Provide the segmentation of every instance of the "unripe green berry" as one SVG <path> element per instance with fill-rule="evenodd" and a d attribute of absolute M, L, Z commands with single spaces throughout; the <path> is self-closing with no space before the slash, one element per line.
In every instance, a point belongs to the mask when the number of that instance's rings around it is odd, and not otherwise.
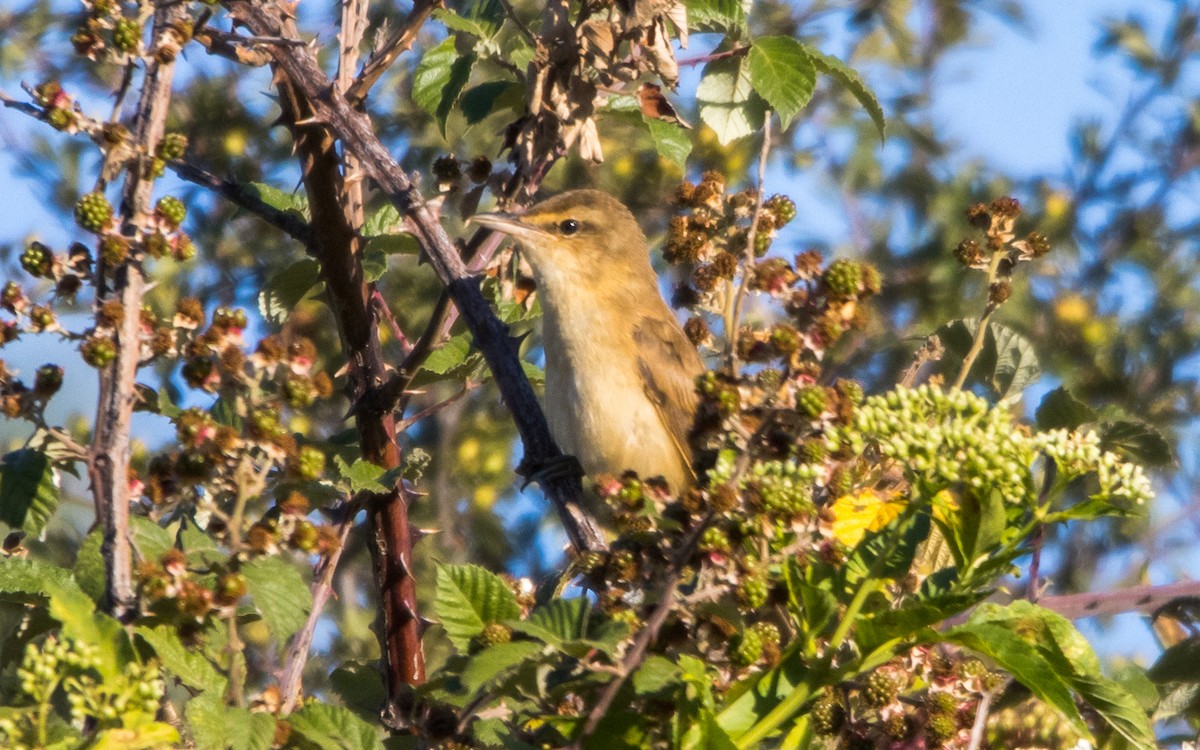
<path fill-rule="evenodd" d="M 167 133 L 160 142 L 158 148 L 158 156 L 163 159 L 168 161 L 180 158 L 185 154 L 188 143 L 187 137 L 180 133 Z"/>
<path fill-rule="evenodd" d="M 498 622 L 492 622 L 485 625 L 480 637 L 482 641 L 485 645 L 494 645 L 511 642 L 512 630 L 508 625 Z"/>
<path fill-rule="evenodd" d="M 811 419 L 816 419 L 828 408 L 828 395 L 824 387 L 816 385 L 810 385 L 799 390 L 796 395 L 796 408 L 799 413 Z"/>
<path fill-rule="evenodd" d="M 763 650 L 763 639 L 761 633 L 753 629 L 749 629 L 744 632 L 733 653 L 730 658 L 736 666 L 747 667 L 753 665 L 761 658 Z"/>
<path fill-rule="evenodd" d="M 175 229 L 179 227 L 186 217 L 187 211 L 185 206 L 182 201 L 172 196 L 165 196 L 158 201 L 155 210 L 156 215 L 171 229 Z"/>
<path fill-rule="evenodd" d="M 870 674 L 863 690 L 863 697 L 866 703 L 874 707 L 880 707 L 890 704 L 898 697 L 900 689 L 899 679 L 891 671 L 877 670 Z"/>
<path fill-rule="evenodd" d="M 35 241 L 30 243 L 20 257 L 20 262 L 22 266 L 30 275 L 40 278 L 44 277 L 48 278 L 52 273 L 53 253 L 47 246 L 39 242 Z"/>
<path fill-rule="evenodd" d="M 107 366 L 114 360 L 117 352 L 115 343 L 110 338 L 92 337 L 85 340 L 81 347 L 81 356 L 87 364 L 99 368 Z"/>
<path fill-rule="evenodd" d="M 95 192 L 84 195 L 75 206 L 75 218 L 78 225 L 85 230 L 94 233 L 101 233 L 106 229 L 112 220 L 113 214 L 113 208 L 102 192 Z"/>
<path fill-rule="evenodd" d="M 862 267 L 858 262 L 842 259 L 833 262 L 824 273 L 824 281 L 830 292 L 837 296 L 846 297 L 856 296 L 859 292 L 863 276 Z"/>
<path fill-rule="evenodd" d="M 142 28 L 135 19 L 127 18 L 121 18 L 115 22 L 112 32 L 113 46 L 116 50 L 125 53 L 132 53 L 137 49 L 141 40 Z"/>

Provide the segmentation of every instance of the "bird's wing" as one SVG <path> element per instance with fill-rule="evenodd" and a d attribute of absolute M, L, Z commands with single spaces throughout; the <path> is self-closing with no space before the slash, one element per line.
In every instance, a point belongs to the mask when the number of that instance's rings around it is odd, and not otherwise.
<path fill-rule="evenodd" d="M 646 393 L 675 444 L 683 463 L 693 475 L 688 435 L 692 425 L 698 400 L 695 390 L 695 378 L 705 369 L 696 349 L 673 319 L 663 320 L 648 316 L 641 316 L 634 322 L 633 337 L 637 347 L 637 362 Z"/>

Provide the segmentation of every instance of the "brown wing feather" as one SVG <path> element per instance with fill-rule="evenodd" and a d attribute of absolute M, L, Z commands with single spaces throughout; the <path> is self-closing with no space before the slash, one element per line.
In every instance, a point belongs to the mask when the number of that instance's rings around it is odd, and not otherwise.
<path fill-rule="evenodd" d="M 695 379 L 705 368 L 696 350 L 673 318 L 665 320 L 642 315 L 634 323 L 633 336 L 638 352 L 637 363 L 642 376 L 646 393 L 675 444 L 683 463 L 691 473 L 691 454 L 688 437 L 694 418 L 698 399 L 695 390 Z"/>

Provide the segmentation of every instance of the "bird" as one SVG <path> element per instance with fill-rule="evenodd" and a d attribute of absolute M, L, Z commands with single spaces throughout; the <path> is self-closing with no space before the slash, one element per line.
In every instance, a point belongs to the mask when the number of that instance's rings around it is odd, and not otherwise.
<path fill-rule="evenodd" d="M 660 293 L 646 238 L 632 212 L 609 193 L 592 189 L 566 191 L 535 204 L 522 213 L 486 213 L 473 216 L 471 222 L 508 235 L 522 247 L 532 270 L 543 310 L 543 343 L 545 358 L 544 408 L 552 435 L 564 453 L 576 457 L 583 472 L 594 480 L 602 475 L 617 477 L 632 470 L 642 478 L 662 477 L 673 491 L 680 492 L 696 483 L 688 437 L 697 408 L 696 379 L 705 369 L 702 359 Z"/>

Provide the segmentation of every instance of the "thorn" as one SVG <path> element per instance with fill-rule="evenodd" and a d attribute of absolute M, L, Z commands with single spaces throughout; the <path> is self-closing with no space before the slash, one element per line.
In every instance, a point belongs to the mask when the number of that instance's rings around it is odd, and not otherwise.
<path fill-rule="evenodd" d="M 421 616 L 417 616 L 418 628 L 418 634 L 422 636 L 432 625 L 437 624 L 437 622 Z"/>
<path fill-rule="evenodd" d="M 431 535 L 441 533 L 441 530 L 436 528 L 417 528 L 415 527 L 410 530 L 410 541 L 413 545 L 426 537 Z"/>

